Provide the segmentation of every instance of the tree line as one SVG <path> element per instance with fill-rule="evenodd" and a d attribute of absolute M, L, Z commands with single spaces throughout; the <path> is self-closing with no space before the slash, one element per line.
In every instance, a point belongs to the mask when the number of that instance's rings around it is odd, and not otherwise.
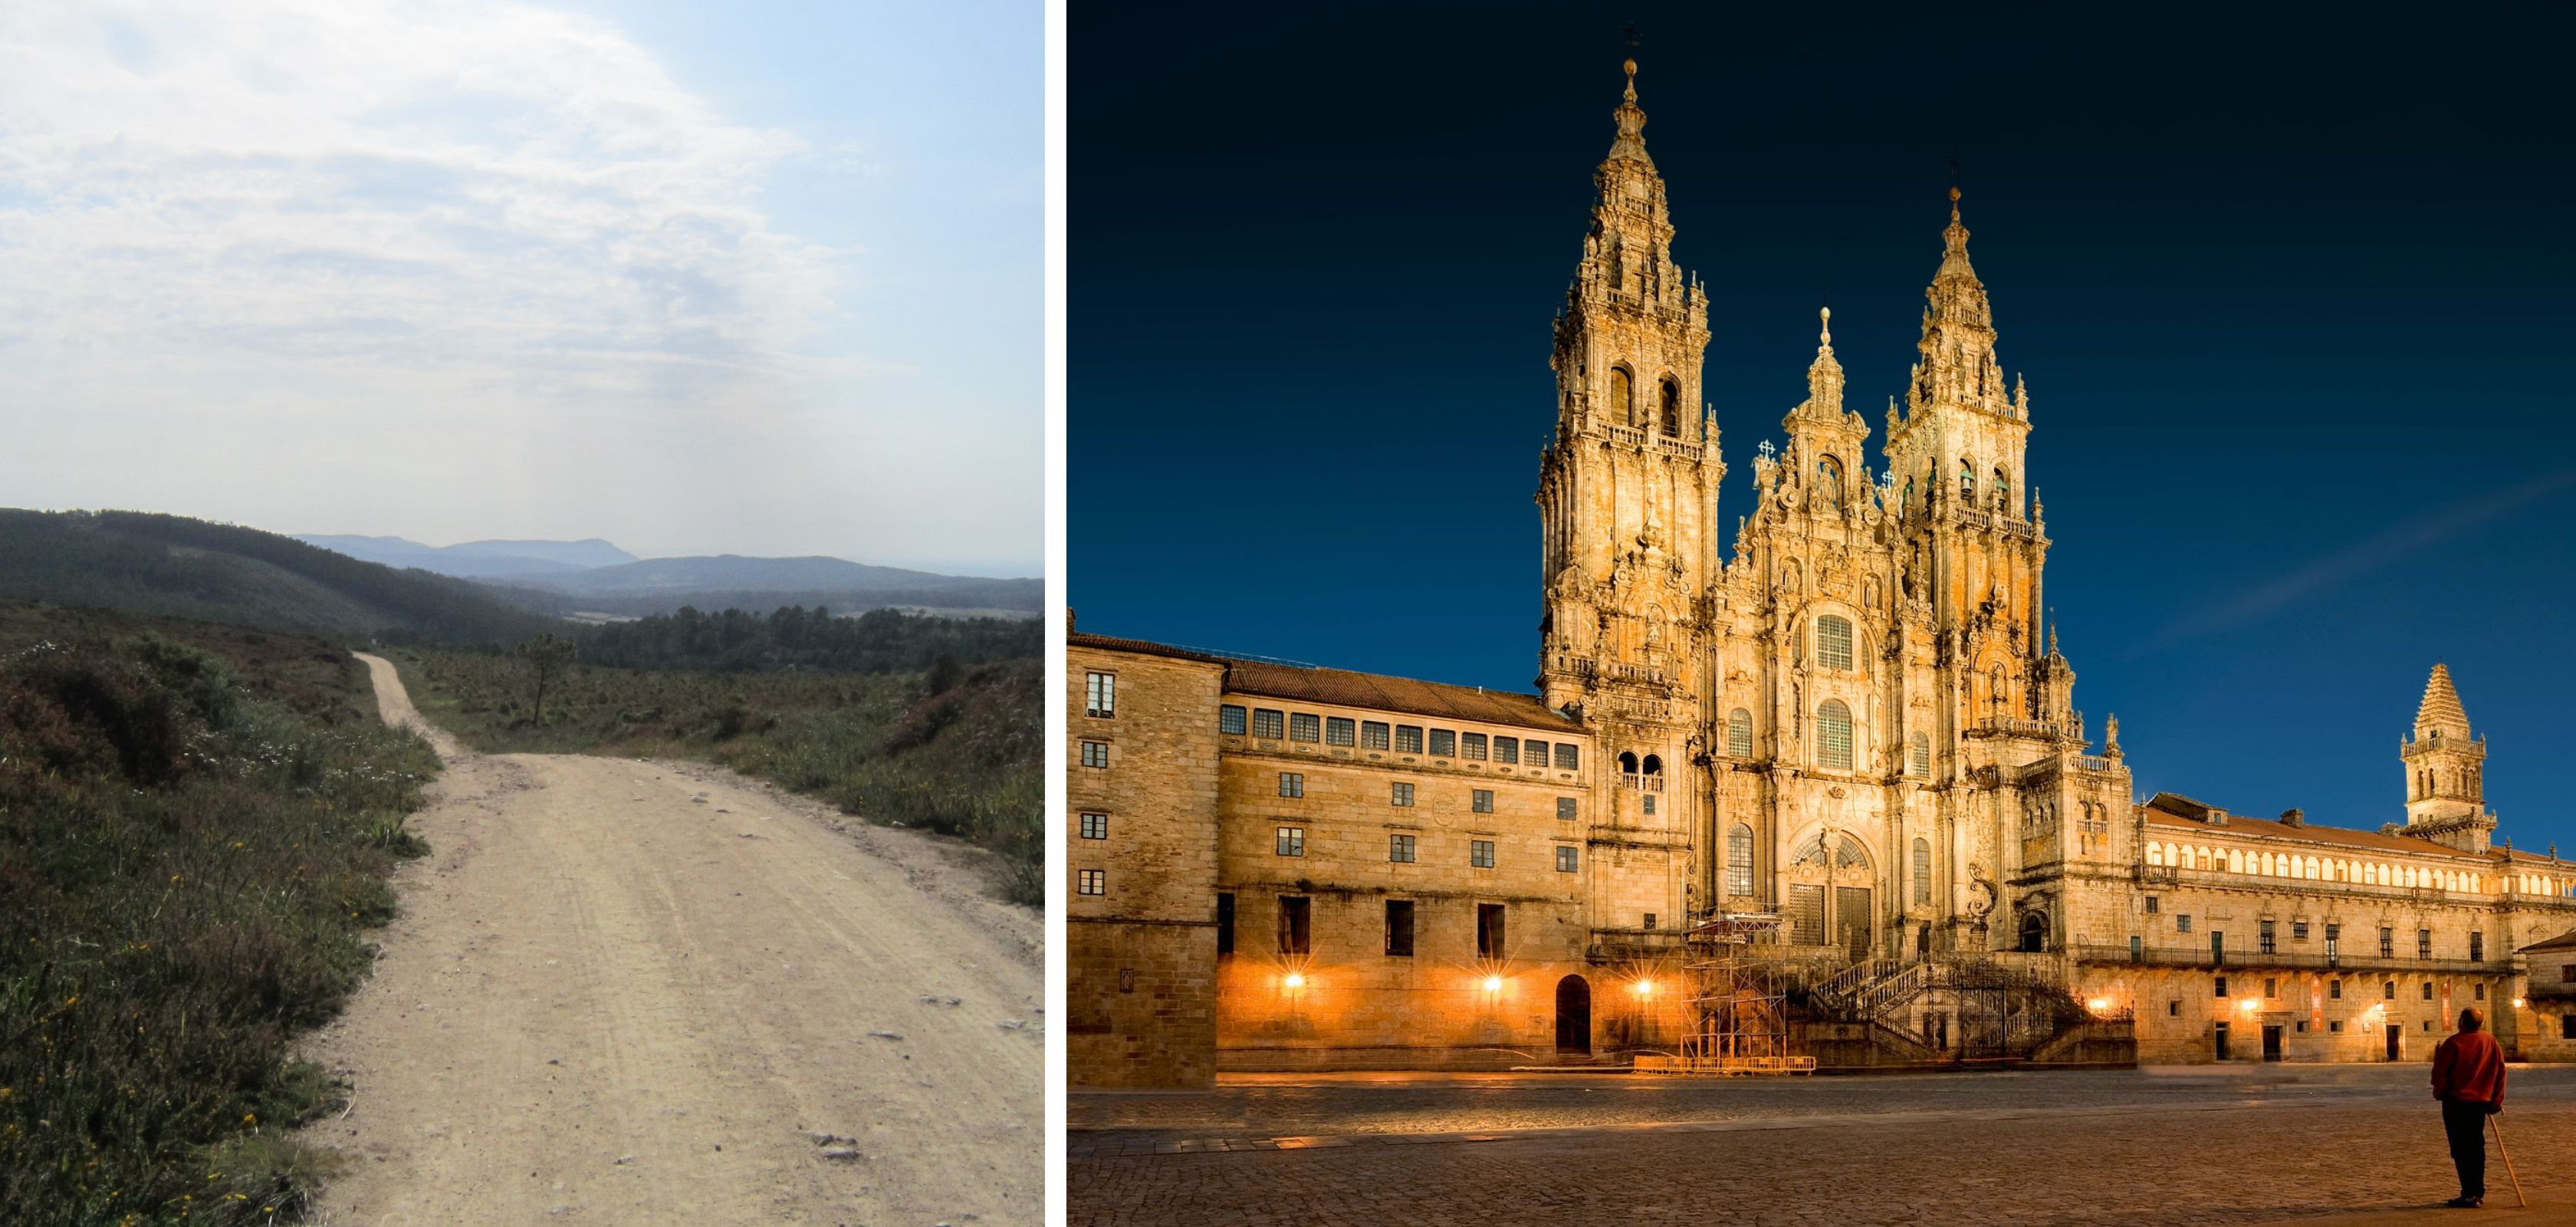
<path fill-rule="evenodd" d="M 735 672 L 783 669 L 816 669 L 876 674 L 926 672 L 944 660 L 948 669 L 1037 656 L 1042 652 L 1044 622 L 1034 619 L 956 618 L 879 609 L 853 617 L 836 617 L 823 607 L 788 606 L 764 615 L 733 609 L 711 614 L 686 606 L 675 614 L 582 628 L 571 633 L 582 663 L 626 668 L 695 669 Z"/>

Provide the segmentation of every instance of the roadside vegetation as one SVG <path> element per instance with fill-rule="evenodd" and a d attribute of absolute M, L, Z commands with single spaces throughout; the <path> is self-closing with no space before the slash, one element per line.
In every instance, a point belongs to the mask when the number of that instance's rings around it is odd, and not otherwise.
<path fill-rule="evenodd" d="M 573 632 L 573 660 L 563 663 L 549 646 L 503 653 L 411 647 L 392 653 L 422 714 L 485 752 L 577 752 L 706 759 L 820 799 L 869 820 L 966 838 L 998 854 L 1004 896 L 1033 906 L 1044 902 L 1042 625 L 1028 620 L 960 619 L 877 611 L 849 620 L 791 607 L 769 615 L 683 613 Z"/>
<path fill-rule="evenodd" d="M 365 672 L 339 646 L 300 635 L 28 605 L 0 605 L 0 1221 L 21 1226 L 272 1223 L 295 1216 L 325 1172 L 283 1132 L 338 1104 L 322 1070 L 287 1058 L 290 1038 L 332 1016 L 371 967 L 366 933 L 394 915 L 390 870 L 421 847 L 403 823 L 438 764 L 423 742 L 377 721 Z"/>

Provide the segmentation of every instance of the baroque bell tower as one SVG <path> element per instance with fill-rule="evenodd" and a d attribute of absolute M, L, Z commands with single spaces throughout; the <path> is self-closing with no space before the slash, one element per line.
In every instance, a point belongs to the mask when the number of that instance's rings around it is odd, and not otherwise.
<path fill-rule="evenodd" d="M 1629 859 L 1669 860 L 1671 870 L 1617 875 L 1626 885 L 1595 900 L 1595 928 L 1634 927 L 1645 912 L 1676 919 L 1686 912 L 1687 849 L 1707 790 L 1694 763 L 1705 751 L 1700 695 L 1709 652 L 1711 567 L 1715 558 L 1717 492 L 1724 470 L 1701 392 L 1702 357 L 1709 338 L 1706 291 L 1674 264 L 1666 187 L 1645 148 L 1632 59 L 1611 150 L 1596 172 L 1597 202 L 1565 305 L 1555 321 L 1556 428 L 1543 459 L 1536 498 L 1542 517 L 1543 621 L 1538 685 L 1548 706 L 1578 714 L 1598 733 L 1596 831 Z"/>
<path fill-rule="evenodd" d="M 2486 748 L 2482 739 L 2474 737 L 2446 664 L 2437 663 L 2432 670 L 2415 720 L 2412 738 L 2401 742 L 2401 756 L 2408 772 L 2407 820 L 2399 833 L 2419 836 L 2475 853 L 2485 853 L 2497 819 L 2484 807 L 2482 773 Z"/>

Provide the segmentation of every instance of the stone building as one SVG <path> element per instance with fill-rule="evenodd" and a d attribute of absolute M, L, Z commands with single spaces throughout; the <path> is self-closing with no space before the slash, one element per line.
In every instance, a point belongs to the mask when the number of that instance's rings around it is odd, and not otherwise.
<path fill-rule="evenodd" d="M 1700 394 L 1708 296 L 1674 261 L 1667 189 L 1646 149 L 1632 63 L 1591 221 L 1554 333 L 1555 430 L 1538 478 L 1543 610 L 1536 696 L 1283 665 L 1076 633 L 1069 641 L 1073 1066 L 1078 1085 L 1193 1083 L 1221 1067 L 1451 1064 L 1472 1056 L 1653 1048 L 1684 1022 L 1673 973 L 1688 926 L 1723 914 L 1779 914 L 1777 958 L 1813 970 L 1821 995 L 1899 1059 L 1941 1059 L 1965 1044 L 1976 982 L 1925 968 L 1994 965 L 2108 1015 L 2132 1016 L 2141 1060 L 2387 1060 L 2421 1055 L 2456 1006 L 2484 1002 L 2510 1044 L 2529 1032 L 2520 949 L 2576 927 L 2576 866 L 2491 845 L 2482 757 L 2447 671 L 2436 665 L 2402 758 L 2406 821 L 2368 830 L 2238 816 L 2170 793 L 2137 801 L 2112 718 L 2096 754 L 2041 594 L 2050 539 L 2024 467 L 2034 402 L 2019 376 L 2006 382 L 1991 305 L 1971 262 L 1956 188 L 1903 402 L 1890 399 L 1873 474 L 1869 419 L 1849 407 L 1826 316 L 1802 400 L 1750 460 L 1756 501 L 1721 545 L 1719 425 Z"/>

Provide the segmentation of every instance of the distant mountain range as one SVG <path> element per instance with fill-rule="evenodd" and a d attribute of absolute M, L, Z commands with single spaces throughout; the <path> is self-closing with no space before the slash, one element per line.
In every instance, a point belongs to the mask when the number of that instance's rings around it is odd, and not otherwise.
<path fill-rule="evenodd" d="M 559 624 L 477 583 L 415 570 L 398 570 L 260 530 L 152 513 L 0 511 L 0 600 L 26 600 L 329 636 L 346 641 L 385 636 L 417 636 L 462 643 L 513 643 Z"/>
<path fill-rule="evenodd" d="M 573 572 L 637 562 L 638 558 L 597 537 L 576 542 L 486 540 L 441 547 L 428 546 L 399 537 L 377 536 L 298 534 L 296 540 L 353 557 L 397 568 L 416 568 L 465 579 L 506 578 Z"/>
<path fill-rule="evenodd" d="M 315 535 L 299 536 L 303 542 L 388 566 L 412 567 L 484 583 L 504 599 L 531 611 L 560 616 L 588 613 L 627 616 L 667 614 L 687 605 L 709 611 L 730 608 L 763 611 L 789 605 L 824 606 L 839 614 L 893 607 L 963 612 L 1037 614 L 1043 600 L 1043 581 L 954 576 L 851 562 L 832 557 L 764 558 L 729 555 L 641 560 L 606 541 L 479 541 L 444 547 L 430 547 L 398 537 Z"/>

